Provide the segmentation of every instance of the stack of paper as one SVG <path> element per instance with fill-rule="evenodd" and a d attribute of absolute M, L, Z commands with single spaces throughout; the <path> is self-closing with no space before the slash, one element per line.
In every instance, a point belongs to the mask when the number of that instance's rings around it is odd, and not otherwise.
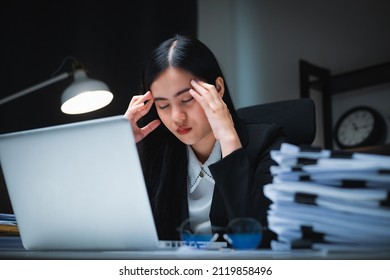
<path fill-rule="evenodd" d="M 19 233 L 16 221 L 15 216 L 14 214 L 10 214 L 0 213 L 0 235 L 16 235 Z"/>
<path fill-rule="evenodd" d="M 340 152 L 310 148 L 302 148 L 288 144 L 283 144 L 280 150 L 271 152 L 271 156 L 280 165 L 270 168 L 274 177 L 273 183 L 265 186 L 265 195 L 273 201 L 268 216 L 270 229 L 278 234 L 278 241 L 271 243 L 272 249 L 319 248 L 345 250 L 357 250 L 390 249 L 390 157 L 357 153 Z"/>

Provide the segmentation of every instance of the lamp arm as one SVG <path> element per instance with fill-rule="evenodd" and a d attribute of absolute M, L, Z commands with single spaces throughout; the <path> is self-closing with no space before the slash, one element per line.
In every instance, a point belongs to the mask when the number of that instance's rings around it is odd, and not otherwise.
<path fill-rule="evenodd" d="M 28 94 L 32 92 L 52 84 L 67 78 L 72 74 L 70 73 L 66 72 L 59 75 L 45 81 L 13 94 L 2 99 L 0 99 L 0 105 L 2 105 L 8 102 Z"/>

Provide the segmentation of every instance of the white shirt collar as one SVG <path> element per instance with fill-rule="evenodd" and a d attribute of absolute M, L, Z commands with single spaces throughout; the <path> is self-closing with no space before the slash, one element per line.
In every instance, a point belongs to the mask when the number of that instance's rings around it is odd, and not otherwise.
<path fill-rule="evenodd" d="M 190 146 L 187 146 L 188 162 L 188 182 L 189 192 L 192 193 L 197 187 L 202 179 L 206 179 L 214 184 L 215 182 L 209 169 L 208 166 L 220 160 L 221 158 L 221 149 L 220 144 L 217 140 L 210 155 L 206 162 L 202 165 L 197 158 Z M 203 178 L 201 175 L 202 172 Z"/>

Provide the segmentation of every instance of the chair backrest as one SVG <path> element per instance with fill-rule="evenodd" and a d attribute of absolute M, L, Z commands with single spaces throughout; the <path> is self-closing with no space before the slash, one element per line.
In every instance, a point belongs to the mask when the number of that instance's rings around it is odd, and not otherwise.
<path fill-rule="evenodd" d="M 300 98 L 302 99 L 297 99 L 281 101 L 257 105 L 241 108 L 237 110 L 239 116 L 244 119 L 249 121 L 252 120 L 258 122 L 279 124 L 283 127 L 287 137 L 287 141 L 292 144 L 301 145 L 311 145 L 315 137 L 316 131 L 315 106 L 313 100 L 306 98 Z"/>

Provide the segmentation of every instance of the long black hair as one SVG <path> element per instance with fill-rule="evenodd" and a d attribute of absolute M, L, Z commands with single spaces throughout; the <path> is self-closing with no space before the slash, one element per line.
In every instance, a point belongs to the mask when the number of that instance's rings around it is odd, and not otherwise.
<path fill-rule="evenodd" d="M 145 179 L 151 200 L 156 222 L 164 223 L 166 228 L 169 223 L 172 230 L 172 235 L 159 237 L 169 239 L 174 235 L 175 227 L 181 222 L 178 213 L 182 213 L 183 209 L 183 200 L 187 198 L 186 194 L 187 180 L 187 158 L 186 145 L 179 141 L 162 123 L 156 130 L 150 134 L 138 144 L 140 156 L 143 167 Z M 191 73 L 197 78 L 214 85 L 217 77 L 221 77 L 225 80 L 221 69 L 214 55 L 204 44 L 194 37 L 179 35 L 165 41 L 152 51 L 151 55 L 145 64 L 142 75 L 141 92 L 145 93 L 150 90 L 151 85 L 160 74 L 169 67 L 173 67 L 181 69 Z M 232 116 L 234 122 L 237 123 L 238 118 L 233 104 L 230 95 L 226 82 L 223 98 Z M 159 119 L 155 106 L 152 106 L 151 110 L 141 121 L 140 125 L 144 125 L 154 119 Z M 157 227 L 162 226 L 157 224 Z"/>

